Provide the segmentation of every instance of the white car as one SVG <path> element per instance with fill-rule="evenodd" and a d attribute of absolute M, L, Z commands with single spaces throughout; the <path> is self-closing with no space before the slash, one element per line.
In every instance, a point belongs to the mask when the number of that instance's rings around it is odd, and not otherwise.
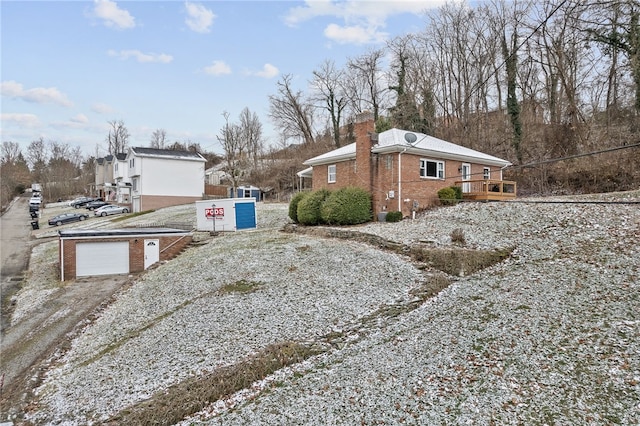
<path fill-rule="evenodd" d="M 94 210 L 94 216 L 104 216 L 116 214 L 126 213 L 130 212 L 128 208 L 123 206 L 113 205 L 109 204 L 98 208 Z"/>

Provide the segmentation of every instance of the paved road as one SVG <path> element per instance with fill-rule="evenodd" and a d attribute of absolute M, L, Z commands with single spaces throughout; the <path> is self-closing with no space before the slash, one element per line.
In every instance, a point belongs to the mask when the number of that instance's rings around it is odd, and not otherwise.
<path fill-rule="evenodd" d="M 0 369 L 0 423 L 13 414 L 20 418 L 24 407 L 28 406 L 33 396 L 31 391 L 39 384 L 43 374 L 48 367 L 47 362 L 56 351 L 69 345 L 77 326 L 83 324 L 95 317 L 96 312 L 130 279 L 127 275 L 114 276 L 90 277 L 67 282 L 48 296 L 35 312 L 15 324 L 10 324 L 10 298 L 20 290 L 20 286 L 30 284 L 22 282 L 23 272 L 27 269 L 32 247 L 36 244 L 46 242 L 48 238 L 33 238 L 32 234 L 40 232 L 32 229 L 30 216 L 28 212 L 28 198 L 21 198 L 1 217 L 2 297 L 2 319 Z"/>
<path fill-rule="evenodd" d="M 2 310 L 0 330 L 4 335 L 8 318 L 7 314 L 10 298 L 17 292 L 22 276 L 28 265 L 31 248 L 30 241 L 32 228 L 30 224 L 31 220 L 28 210 L 28 204 L 29 194 L 25 194 L 14 201 L 9 208 L 0 218 L 0 255 L 1 259 L 0 278 L 2 301 Z"/>

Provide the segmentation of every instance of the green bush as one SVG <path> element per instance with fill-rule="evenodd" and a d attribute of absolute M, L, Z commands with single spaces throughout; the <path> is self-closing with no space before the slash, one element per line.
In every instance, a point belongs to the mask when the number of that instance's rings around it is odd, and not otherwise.
<path fill-rule="evenodd" d="M 452 205 L 456 204 L 456 191 L 451 187 L 447 187 L 441 189 L 437 192 L 438 198 L 441 204 L 444 205 Z"/>
<path fill-rule="evenodd" d="M 323 222 L 332 225 L 351 225 L 363 223 L 371 221 L 372 217 L 372 210 L 371 197 L 369 193 L 361 188 L 355 187 L 345 187 L 332 192 L 324 201 L 321 208 L 321 217 Z"/>
<path fill-rule="evenodd" d="M 322 223 L 321 212 L 321 208 L 324 201 L 329 195 L 330 191 L 326 189 L 321 189 L 310 193 L 306 196 L 302 198 L 298 204 L 297 215 L 298 222 L 304 225 L 316 225 Z"/>
<path fill-rule="evenodd" d="M 397 222 L 401 221 L 403 217 L 402 212 L 398 211 L 389 211 L 386 216 L 386 222 Z"/>
<path fill-rule="evenodd" d="M 459 200 L 461 200 L 463 197 L 462 187 L 458 186 L 451 186 L 451 187 L 455 192 L 455 198 Z"/>
<path fill-rule="evenodd" d="M 292 220 L 296 223 L 298 223 L 298 219 L 297 212 L 299 202 L 306 197 L 309 193 L 310 192 L 299 192 L 293 196 L 290 202 L 289 206 L 289 210 L 288 214 L 291 220 Z"/>

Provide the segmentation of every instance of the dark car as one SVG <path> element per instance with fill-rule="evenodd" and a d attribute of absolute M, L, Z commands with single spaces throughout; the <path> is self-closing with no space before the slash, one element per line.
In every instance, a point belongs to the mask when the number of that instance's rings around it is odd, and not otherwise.
<path fill-rule="evenodd" d="M 109 203 L 99 199 L 86 203 L 85 208 L 89 210 L 93 210 L 106 205 L 109 204 Z"/>
<path fill-rule="evenodd" d="M 69 203 L 69 206 L 76 208 L 76 209 L 84 206 L 90 202 L 97 200 L 96 198 L 83 196 L 75 199 Z"/>
<path fill-rule="evenodd" d="M 83 221 L 89 217 L 89 215 L 84 213 L 65 213 L 53 217 L 49 219 L 48 224 L 54 226 L 59 226 L 63 224 L 80 221 Z"/>

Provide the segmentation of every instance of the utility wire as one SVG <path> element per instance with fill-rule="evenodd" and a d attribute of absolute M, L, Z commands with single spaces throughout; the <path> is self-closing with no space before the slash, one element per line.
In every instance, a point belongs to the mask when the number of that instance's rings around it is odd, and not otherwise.
<path fill-rule="evenodd" d="M 595 155 L 611 152 L 617 151 L 630 148 L 636 148 L 640 147 L 640 142 L 630 145 L 625 145 L 606 149 L 602 150 L 579 154 L 545 160 L 533 163 L 530 163 L 522 165 L 513 165 L 507 168 L 530 168 L 541 165 L 553 163 L 561 161 Z"/>

